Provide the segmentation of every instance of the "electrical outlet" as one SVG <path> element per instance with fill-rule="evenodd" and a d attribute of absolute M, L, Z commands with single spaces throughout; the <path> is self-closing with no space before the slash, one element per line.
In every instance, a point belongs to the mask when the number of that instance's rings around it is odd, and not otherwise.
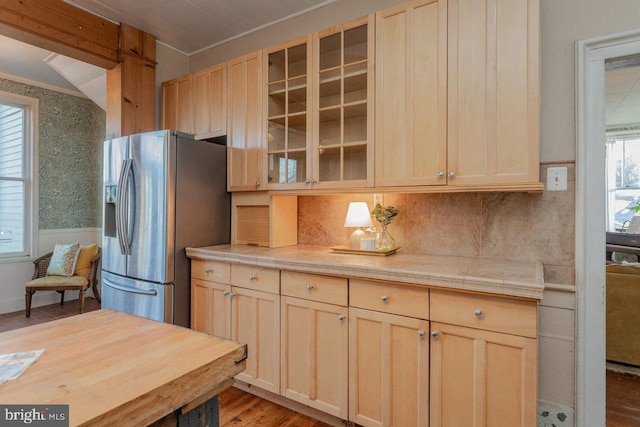
<path fill-rule="evenodd" d="M 567 167 L 549 167 L 547 170 L 547 183 L 546 187 L 547 191 L 567 191 Z"/>
<path fill-rule="evenodd" d="M 383 194 L 379 193 L 377 193 L 373 195 L 373 206 L 375 207 L 378 203 L 382 206 L 384 206 L 383 198 Z"/>

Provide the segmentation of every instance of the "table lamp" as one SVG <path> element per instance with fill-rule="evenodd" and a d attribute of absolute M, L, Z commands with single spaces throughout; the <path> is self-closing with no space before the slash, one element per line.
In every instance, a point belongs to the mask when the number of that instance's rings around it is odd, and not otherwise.
<path fill-rule="evenodd" d="M 366 203 L 364 202 L 350 202 L 344 225 L 345 228 L 350 227 L 355 227 L 357 228 L 350 237 L 349 242 L 349 249 L 360 249 L 360 242 L 362 238 L 366 236 L 364 231 L 359 228 L 362 227 L 370 227 L 373 225 L 370 213 Z"/>

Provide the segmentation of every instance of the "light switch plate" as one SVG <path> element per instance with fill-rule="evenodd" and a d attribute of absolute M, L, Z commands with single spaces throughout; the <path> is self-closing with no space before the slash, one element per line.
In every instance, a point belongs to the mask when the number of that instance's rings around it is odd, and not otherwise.
<path fill-rule="evenodd" d="M 567 167 L 549 167 L 547 170 L 547 182 L 546 187 L 547 191 L 567 191 Z"/>

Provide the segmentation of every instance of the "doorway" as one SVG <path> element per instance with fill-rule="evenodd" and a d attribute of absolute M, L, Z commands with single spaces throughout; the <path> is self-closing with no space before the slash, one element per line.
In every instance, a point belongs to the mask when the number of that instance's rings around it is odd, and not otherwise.
<path fill-rule="evenodd" d="M 575 252 L 577 297 L 576 388 L 576 425 L 580 427 L 606 426 L 605 400 L 606 396 L 605 361 L 606 342 L 605 337 L 605 265 L 603 261 L 605 242 L 605 151 L 603 145 L 605 138 L 605 61 L 612 59 L 640 53 L 640 30 L 580 41 L 576 45 L 576 222 L 576 248 Z"/>

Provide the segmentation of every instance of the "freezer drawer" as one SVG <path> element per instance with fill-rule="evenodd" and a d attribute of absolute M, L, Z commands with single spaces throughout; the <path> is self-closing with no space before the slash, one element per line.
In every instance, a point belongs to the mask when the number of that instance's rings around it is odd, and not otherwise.
<path fill-rule="evenodd" d="M 112 274 L 103 270 L 102 275 L 102 308 L 111 309 L 142 317 L 169 323 L 173 323 L 173 302 L 174 284 L 159 284 L 137 280 Z"/>

